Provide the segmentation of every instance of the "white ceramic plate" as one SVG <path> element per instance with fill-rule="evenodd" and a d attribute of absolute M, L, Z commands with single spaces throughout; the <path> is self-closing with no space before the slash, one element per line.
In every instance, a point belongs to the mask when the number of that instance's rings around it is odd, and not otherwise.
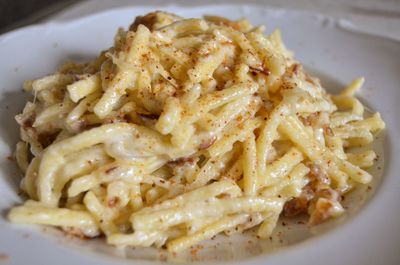
<path fill-rule="evenodd" d="M 241 264 L 336 264 L 400 264 L 400 213 L 398 203 L 400 199 L 400 183 L 397 178 L 400 168 L 396 154 L 400 153 L 400 125 L 399 121 L 400 107 L 400 43 L 392 40 L 359 33 L 342 21 L 314 14 L 293 11 L 273 10 L 260 6 L 217 5 L 192 8 L 170 7 L 166 10 L 188 17 L 197 17 L 203 14 L 216 14 L 234 18 L 246 16 L 255 24 L 266 24 L 269 32 L 277 26 L 282 30 L 284 40 L 288 47 L 295 52 L 297 57 L 310 71 L 319 76 L 328 90 L 333 91 L 359 76 L 365 76 L 367 81 L 360 97 L 364 103 L 372 109 L 380 111 L 387 125 L 387 129 L 379 138 L 375 147 L 380 156 L 378 164 L 372 172 L 376 177 L 371 191 L 360 190 L 348 199 L 349 212 L 345 217 L 314 230 L 309 231 L 294 221 L 288 226 L 280 226 L 271 240 L 259 241 L 246 235 L 228 239 L 220 236 L 216 241 L 206 243 L 204 249 L 194 253 L 187 253 L 175 257 L 166 255 L 163 251 L 144 249 L 126 250 L 107 247 L 101 240 L 83 241 L 64 237 L 60 232 L 50 229 L 9 224 L 5 218 L 8 209 L 22 200 L 17 194 L 20 175 L 14 164 L 6 158 L 11 155 L 18 137 L 18 128 L 13 118 L 22 108 L 27 97 L 21 90 L 23 80 L 36 78 L 52 72 L 65 60 L 86 60 L 92 58 L 112 43 L 113 35 L 118 27 L 129 25 L 135 16 L 157 9 L 157 7 L 133 8 L 106 12 L 63 24 L 48 24 L 24 28 L 0 37 L 0 228 L 0 264 L 143 264 L 166 260 L 176 262 L 221 260 Z"/>

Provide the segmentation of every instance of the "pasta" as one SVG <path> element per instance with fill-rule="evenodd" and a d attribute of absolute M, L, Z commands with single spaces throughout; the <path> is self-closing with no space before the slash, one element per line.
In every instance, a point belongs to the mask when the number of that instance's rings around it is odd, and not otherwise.
<path fill-rule="evenodd" d="M 234 21 L 214 16 L 206 16 L 202 19 L 186 19 L 163 12 L 155 12 L 137 18 L 128 30 L 118 29 L 113 46 L 88 63 L 65 63 L 53 74 L 24 84 L 24 89 L 35 96 L 15 118 L 20 125 L 21 139 L 16 148 L 17 161 L 24 175 L 20 188 L 30 197 L 23 205 L 12 208 L 7 216 L 11 222 L 57 226 L 70 234 L 90 238 L 105 234 L 107 243 L 118 246 L 166 247 L 170 252 L 178 252 L 223 232 L 229 234 L 255 228 L 260 239 L 269 237 L 281 215 L 292 216 L 307 212 L 310 225 L 316 225 L 345 212 L 339 199 L 358 185 L 368 184 L 374 178 L 365 170 L 373 165 L 376 155 L 373 150 L 355 151 L 358 147 L 369 145 L 385 125 L 379 114 L 367 115 L 362 104 L 355 96 L 364 82 L 363 78 L 356 79 L 338 95 L 328 95 L 317 78 L 308 75 L 283 44 L 279 30 L 268 36 L 263 34 L 263 27 L 254 27 L 245 19 Z"/>

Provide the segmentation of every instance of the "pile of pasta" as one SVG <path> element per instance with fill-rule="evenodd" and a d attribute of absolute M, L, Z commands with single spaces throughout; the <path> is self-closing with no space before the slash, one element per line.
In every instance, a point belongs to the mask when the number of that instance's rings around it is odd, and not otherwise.
<path fill-rule="evenodd" d="M 260 238 L 269 237 L 281 215 L 290 216 L 309 214 L 309 225 L 315 225 L 344 213 L 340 198 L 356 186 L 369 183 L 373 177 L 364 169 L 374 165 L 375 151 L 352 151 L 356 147 L 369 145 L 385 126 L 378 112 L 365 118 L 363 105 L 353 96 L 363 83 L 363 78 L 355 80 L 338 95 L 330 95 L 322 88 L 318 79 L 308 75 L 285 47 L 278 30 L 267 36 L 263 34 L 264 27 L 254 27 L 245 19 L 235 21 L 208 15 L 201 19 L 186 19 L 163 12 L 155 12 L 137 18 L 128 30 L 118 29 L 113 46 L 88 63 L 66 63 L 55 73 L 24 84 L 24 89 L 33 94 L 33 99 L 16 118 L 21 127 L 21 140 L 16 147 L 16 159 L 25 175 L 20 188 L 30 197 L 23 205 L 12 208 L 8 216 L 12 222 L 57 226 L 69 234 L 87 238 L 104 235 L 108 244 L 120 246 L 166 247 L 170 252 L 178 252 L 221 233 L 230 235 L 254 228 Z"/>

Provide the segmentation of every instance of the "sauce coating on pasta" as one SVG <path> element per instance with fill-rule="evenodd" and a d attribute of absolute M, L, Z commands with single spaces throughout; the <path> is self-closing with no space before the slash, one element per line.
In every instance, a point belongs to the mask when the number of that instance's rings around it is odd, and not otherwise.
<path fill-rule="evenodd" d="M 166 247 L 170 252 L 179 252 L 220 233 L 235 234 L 256 227 L 258 238 L 269 238 L 281 214 L 288 216 L 309 214 L 309 225 L 315 225 L 342 214 L 341 196 L 352 190 L 355 186 L 368 184 L 373 177 L 365 169 L 372 166 L 376 155 L 373 150 L 353 152 L 353 148 L 369 145 L 385 126 L 378 112 L 365 118 L 364 107 L 354 95 L 364 82 L 363 78 L 356 79 L 338 95 L 330 95 L 324 89 L 317 78 L 310 76 L 284 45 L 278 30 L 267 36 L 263 34 L 263 27 L 254 27 L 245 19 L 234 21 L 214 16 L 206 16 L 202 19 L 186 19 L 163 12 L 155 12 L 137 18 L 128 30 L 118 29 L 113 46 L 88 63 L 65 63 L 53 74 L 25 83 L 23 88 L 35 96 L 16 117 L 21 129 L 21 139 L 16 148 L 16 159 L 25 176 L 20 187 L 30 197 L 25 203 L 10 210 L 8 217 L 13 222 L 58 226 L 67 233 L 86 238 L 105 235 L 107 243 L 120 246 Z"/>

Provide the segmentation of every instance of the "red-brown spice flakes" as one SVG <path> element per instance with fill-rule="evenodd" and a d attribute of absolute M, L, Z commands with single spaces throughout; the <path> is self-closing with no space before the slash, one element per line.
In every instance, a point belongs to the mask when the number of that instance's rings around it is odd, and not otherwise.
<path fill-rule="evenodd" d="M 202 245 L 198 245 L 198 246 L 193 247 L 192 246 L 190 251 L 191 257 L 193 260 L 197 260 L 198 259 L 197 255 L 199 250 L 203 249 L 204 247 Z"/>

